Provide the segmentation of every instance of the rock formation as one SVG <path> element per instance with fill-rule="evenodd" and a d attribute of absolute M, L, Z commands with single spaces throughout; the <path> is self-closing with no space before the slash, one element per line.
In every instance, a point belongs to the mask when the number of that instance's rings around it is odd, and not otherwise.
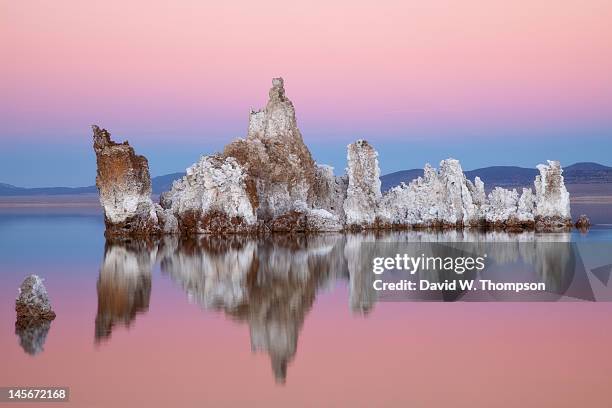
<path fill-rule="evenodd" d="M 163 218 L 172 220 L 172 226 L 165 229 L 170 232 L 175 227 L 185 235 L 190 235 L 202 233 L 228 233 L 251 232 L 256 231 L 257 221 L 255 211 L 258 201 L 253 181 L 246 173 L 245 169 L 232 157 L 215 156 L 202 156 L 199 162 L 187 169 L 186 174 L 182 179 L 174 182 L 172 190 L 162 195 L 161 205 L 170 212 Z"/>
<path fill-rule="evenodd" d="M 517 191 L 496 187 L 486 196 L 483 182 L 478 177 L 472 182 L 466 178 L 458 161 L 453 159 L 442 160 L 438 171 L 426 164 L 423 175 L 407 185 L 403 183 L 387 192 L 379 201 L 376 212 L 383 221 L 387 221 L 393 227 L 413 228 L 432 227 L 478 227 L 504 229 L 511 231 L 534 229 L 543 231 L 561 229 L 569 227 L 571 222 L 569 204 L 569 195 L 564 185 L 559 162 L 553 162 L 538 166 L 541 173 L 534 182 L 536 193 L 525 187 L 520 195 Z"/>
<path fill-rule="evenodd" d="M 348 145 L 348 155 L 347 153 L 348 166 L 347 170 L 348 176 L 348 182 L 347 195 L 343 205 L 346 219 L 346 224 L 350 227 L 373 227 L 377 219 L 378 204 L 382 196 L 381 191 L 380 172 L 377 158 L 378 154 L 374 148 L 365 140 L 359 140 L 352 144 Z"/>
<path fill-rule="evenodd" d="M 389 221 L 393 226 L 432 227 L 465 226 L 475 226 L 479 224 L 478 203 L 484 204 L 484 186 L 480 179 L 475 180 L 475 185 L 468 181 L 463 173 L 460 163 L 454 159 L 447 159 L 440 162 L 440 170 L 436 171 L 428 163 L 424 169 L 424 176 L 418 178 L 407 185 L 403 184 L 389 191 L 383 198 L 380 211 Z"/>
<path fill-rule="evenodd" d="M 16 302 L 17 325 L 29 321 L 49 321 L 55 319 L 56 315 L 51 306 L 46 289 L 41 278 L 36 275 L 30 275 L 24 279 L 19 289 L 19 295 Z"/>
<path fill-rule="evenodd" d="M 341 226 L 345 225 L 346 216 L 343 208 L 344 202 L 347 196 L 348 182 L 348 176 L 335 176 L 333 167 L 326 165 L 317 165 L 315 177 L 315 191 L 317 192 L 314 203 L 314 208 L 319 209 L 323 209 L 335 217 Z"/>
<path fill-rule="evenodd" d="M 293 104 L 286 96 L 282 78 L 274 78 L 269 94 L 269 100 L 264 110 L 251 111 L 247 137 L 233 142 L 226 146 L 223 153 L 210 156 L 203 156 L 198 163 L 187 169 L 187 175 L 181 180 L 175 182 L 171 191 L 162 195 L 158 216 L 162 230 L 167 233 L 179 233 L 185 235 L 204 233 L 228 233 L 338 231 L 343 228 L 344 213 L 342 209 L 346 187 L 345 179 L 333 176 L 333 169 L 327 166 L 319 166 L 314 162 L 297 126 Z"/>
<path fill-rule="evenodd" d="M 487 203 L 484 208 L 485 221 L 490 225 L 502 227 L 506 221 L 515 218 L 518 208 L 518 203 L 519 199 L 517 191 L 514 189 L 510 191 L 504 188 L 496 187 L 489 193 Z"/>
<path fill-rule="evenodd" d="M 256 184 L 258 202 L 257 209 L 258 218 L 266 221 L 292 211 L 296 202 L 310 207 L 315 198 L 316 166 L 297 126 L 294 107 L 291 101 L 286 97 L 282 78 L 274 78 L 269 94 L 269 99 L 265 109 L 250 112 L 248 134 L 246 139 L 236 140 L 225 147 L 223 155 L 234 157 L 246 170 Z"/>
<path fill-rule="evenodd" d="M 99 191 L 100 200 L 104 213 L 107 237 L 130 235 L 131 236 L 146 236 L 156 234 L 160 232 L 158 220 L 155 207 L 151 199 L 151 183 L 147 159 L 143 156 L 136 155 L 133 149 L 128 142 L 116 143 L 112 140 L 109 132 L 96 126 L 92 126 L 95 152 L 97 161 L 97 170 L 96 185 Z"/>
<path fill-rule="evenodd" d="M 580 231 L 585 232 L 590 228 L 591 224 L 590 220 L 586 215 L 582 214 L 578 219 L 575 224 L 575 227 L 580 230 Z"/>
<path fill-rule="evenodd" d="M 524 188 L 518 202 L 517 211 L 517 218 L 519 222 L 528 223 L 533 223 L 534 219 L 535 199 L 534 199 L 532 190 L 529 188 Z"/>
<path fill-rule="evenodd" d="M 564 180 L 562 174 L 563 171 L 559 162 L 549 160 L 547 165 L 539 164 L 537 167 L 540 173 L 536 178 L 534 183 L 536 195 L 535 200 L 535 216 L 537 225 L 541 228 L 558 227 L 564 227 L 571 226 L 570 204 L 569 193 L 564 184 Z"/>
<path fill-rule="evenodd" d="M 51 325 L 51 321 L 55 319 L 56 315 L 51 306 L 46 289 L 41 278 L 36 275 L 30 275 L 24 279 L 19 289 L 19 295 L 16 301 L 16 313 L 17 317 L 15 325 L 15 333 L 19 338 L 20 344 L 26 353 L 31 355 L 35 355 L 43 351 L 44 344 Z"/>
<path fill-rule="evenodd" d="M 161 196 L 159 204 L 152 204 L 150 180 L 146 158 L 136 155 L 128 143 L 119 144 L 112 142 L 107 131 L 94 127 L 94 143 L 98 164 L 97 183 L 107 226 L 106 236 L 148 236 L 158 234 L 178 234 L 182 235 L 284 232 L 316 232 L 358 229 L 483 227 L 516 231 L 525 229 L 554 230 L 571 226 L 569 195 L 565 187 L 560 164 L 554 161 L 538 166 L 540 173 L 534 182 L 535 190 L 525 189 L 521 192 L 495 187 L 486 196 L 484 183 L 477 177 L 473 182 L 467 179 L 458 160 L 448 159 L 441 161 L 438 171 L 427 164 L 423 176 L 407 184 L 402 184 L 382 195 L 377 151 L 366 140 L 360 140 L 348 146 L 347 176 L 335 176 L 331 167 L 315 163 L 298 129 L 294 106 L 286 95 L 282 78 L 274 78 L 265 109 L 250 112 L 247 137 L 233 141 L 224 148 L 223 152 L 203 157 L 186 171 L 186 176 L 174 182 L 172 189 Z"/>

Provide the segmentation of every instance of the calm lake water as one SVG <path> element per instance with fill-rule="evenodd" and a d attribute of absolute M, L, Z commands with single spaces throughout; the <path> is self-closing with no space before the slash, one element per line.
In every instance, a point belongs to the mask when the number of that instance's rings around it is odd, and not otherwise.
<path fill-rule="evenodd" d="M 513 235 L 452 232 L 444 234 L 409 233 L 348 235 L 330 234 L 253 240 L 237 237 L 191 240 L 165 239 L 158 242 L 108 243 L 103 239 L 104 221 L 94 208 L 9 209 L 0 209 L 0 386 L 70 386 L 72 406 L 102 407 L 135 406 L 441 406 L 504 406 L 609 407 L 612 400 L 612 302 L 384 302 L 371 289 L 370 276 L 356 270 L 355 260 L 362 256 L 362 241 L 414 242 L 419 241 L 531 242 L 543 239 L 533 234 Z M 15 333 L 14 300 L 23 277 L 33 273 L 43 276 L 57 317 L 50 326 L 26 333 Z M 612 254 L 612 228 L 602 224 L 585 233 L 547 235 L 543 241 L 572 242 L 584 249 L 586 269 L 610 263 Z M 499 258 L 536 264 L 534 275 L 562 283 L 552 258 L 542 264 L 520 249 L 495 254 Z M 612 299 L 606 281 L 590 279 L 591 291 L 597 299 Z M 597 221 L 606 225 L 606 212 L 599 211 Z"/>

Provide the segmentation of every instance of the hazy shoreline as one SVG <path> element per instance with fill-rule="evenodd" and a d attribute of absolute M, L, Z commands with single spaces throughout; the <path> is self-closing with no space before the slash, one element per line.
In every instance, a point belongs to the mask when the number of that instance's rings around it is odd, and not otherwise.
<path fill-rule="evenodd" d="M 57 207 L 84 207 L 101 208 L 98 195 L 94 193 L 88 193 L 86 194 L 60 195 L 30 195 L 0 196 L 0 208 L 34 208 Z M 582 184 L 567 184 L 566 187 L 570 194 L 570 199 L 571 203 L 582 204 L 612 204 L 612 184 L 607 183 L 603 184 L 593 184 L 586 183 Z M 159 195 L 153 193 L 152 198 L 154 202 L 158 201 Z M 520 191 L 519 186 L 516 191 Z"/>

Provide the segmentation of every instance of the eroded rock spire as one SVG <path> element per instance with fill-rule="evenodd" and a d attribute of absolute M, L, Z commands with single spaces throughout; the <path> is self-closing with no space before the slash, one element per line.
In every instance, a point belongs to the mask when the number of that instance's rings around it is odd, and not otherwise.
<path fill-rule="evenodd" d="M 134 150 L 127 141 L 119 144 L 113 141 L 109 132 L 94 125 L 92 128 L 93 132 L 94 150 L 96 154 L 97 168 L 96 185 L 99 191 L 100 202 L 104 211 L 107 237 L 131 235 L 129 236 L 145 236 L 160 233 L 159 223 L 154 204 L 151 199 L 151 182 L 147 160 L 144 156 L 136 155 Z"/>
<path fill-rule="evenodd" d="M 547 164 L 539 164 L 537 167 L 540 173 L 536 178 L 534 183 L 535 189 L 535 212 L 536 222 L 540 228 L 563 227 L 571 226 L 572 222 L 571 218 L 569 193 L 564 184 L 563 171 L 559 162 L 547 160 Z"/>
<path fill-rule="evenodd" d="M 315 198 L 316 170 L 315 162 L 304 142 L 296 121 L 294 106 L 285 94 L 283 78 L 274 78 L 265 109 L 251 112 L 249 119 L 249 130 L 246 139 L 239 139 L 226 146 L 223 153 L 225 157 L 233 157 L 244 167 L 250 178 L 254 180 L 257 186 L 258 206 L 256 210 L 259 219 L 270 220 L 295 209 L 296 205 L 309 208 Z"/>
<path fill-rule="evenodd" d="M 382 196 L 381 189 L 380 173 L 376 150 L 366 140 L 359 140 L 347 147 L 348 152 L 347 156 L 348 164 L 347 170 L 348 176 L 348 183 L 347 196 L 343 206 L 346 217 L 346 223 L 350 226 L 368 227 L 374 225 L 379 207 L 378 204 Z"/>

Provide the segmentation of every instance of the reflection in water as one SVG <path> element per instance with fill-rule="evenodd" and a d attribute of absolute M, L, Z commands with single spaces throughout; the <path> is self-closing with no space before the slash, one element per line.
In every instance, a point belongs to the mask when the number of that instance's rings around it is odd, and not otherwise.
<path fill-rule="evenodd" d="M 373 283 L 377 276 L 372 273 L 366 273 L 361 267 L 361 257 L 368 257 L 373 254 L 362 254 L 362 242 L 368 242 L 377 241 L 376 234 L 370 234 L 348 235 L 344 247 L 344 259 L 346 259 L 347 267 L 349 274 L 349 303 L 352 311 L 356 313 L 367 315 L 372 309 L 378 297 L 376 292 L 373 288 Z"/>
<path fill-rule="evenodd" d="M 287 366 L 296 353 L 298 335 L 306 316 L 314 301 L 317 289 L 329 282 L 334 283 L 345 270 L 340 243 L 344 239 L 339 235 L 317 235 L 313 236 L 275 236 L 260 240 L 237 236 L 221 238 L 204 236 L 198 239 L 179 242 L 175 239 L 167 238 L 162 243 L 159 254 L 162 272 L 167 274 L 182 286 L 190 299 L 205 308 L 221 309 L 233 319 L 246 322 L 250 329 L 252 351 L 263 351 L 269 354 L 275 377 L 281 383 L 285 381 Z"/>
<path fill-rule="evenodd" d="M 276 380 L 281 383 L 285 382 L 288 365 L 296 354 L 299 333 L 319 289 L 335 286 L 339 280 L 349 280 L 349 306 L 355 313 L 366 314 L 373 309 L 379 295 L 371 284 L 376 277 L 370 270 L 361 266 L 359 260 L 371 246 L 361 246 L 365 242 L 385 242 L 397 246 L 398 254 L 405 243 L 467 242 L 474 252 L 486 252 L 498 263 L 515 262 L 519 261 L 530 264 L 543 281 L 554 287 L 561 285 L 568 260 L 559 255 L 557 246 L 552 250 L 547 242 L 569 242 L 569 233 L 539 235 L 531 232 L 512 234 L 497 232 L 488 233 L 452 230 L 439 232 L 416 231 L 385 233 L 295 235 L 275 235 L 264 237 L 231 236 L 221 237 L 202 236 L 194 239 L 165 237 L 156 244 L 133 242 L 107 245 L 98 283 L 98 314 L 96 318 L 96 339 L 108 336 L 114 324 L 118 322 L 129 325 L 137 313 L 148 309 L 151 286 L 151 270 L 154 262 L 159 261 L 162 273 L 168 276 L 186 292 L 189 300 L 206 309 L 223 311 L 229 318 L 249 324 L 252 351 L 263 351 L 269 355 Z"/>
<path fill-rule="evenodd" d="M 574 277 L 574 271 L 577 266 L 574 249 L 569 233 L 543 233 L 527 232 L 510 234 L 496 231 L 484 232 L 476 230 L 449 230 L 437 232 L 421 231 L 393 232 L 359 240 L 353 245 L 350 253 L 358 259 L 351 259 L 348 255 L 349 246 L 347 242 L 347 257 L 351 274 L 351 290 L 357 284 L 356 279 L 365 279 L 364 283 L 357 286 L 368 293 L 359 293 L 352 290 L 351 295 L 360 299 L 387 300 L 439 300 L 452 301 L 461 299 L 466 300 L 555 300 L 565 294 Z M 405 253 L 442 257 L 487 256 L 486 269 L 478 274 L 474 271 L 458 275 L 453 272 L 421 269 L 415 274 L 415 278 L 428 280 L 433 283 L 442 283 L 448 280 L 463 280 L 488 279 L 494 282 L 542 282 L 546 284 L 546 293 L 527 292 L 519 293 L 494 292 L 474 294 L 463 290 L 451 291 L 411 291 L 392 293 L 374 291 L 372 284 L 375 279 L 380 279 L 380 275 L 376 276 L 365 265 L 370 265 L 373 257 L 391 257 Z M 577 298 L 588 300 L 592 298 L 592 291 L 585 286 L 571 293 Z M 405 272 L 389 272 L 398 279 L 407 277 Z M 360 245 L 365 242 L 377 244 Z"/>
<path fill-rule="evenodd" d="M 47 336 L 51 326 L 51 321 L 47 320 L 31 320 L 33 321 L 18 322 L 15 327 L 15 334 L 19 337 L 19 341 L 21 346 L 25 352 L 31 355 L 35 355 L 43 351 L 43 347 Z"/>
<path fill-rule="evenodd" d="M 135 318 L 137 313 L 148 311 L 151 288 L 151 271 L 155 258 L 156 246 L 143 242 L 127 241 L 122 243 L 116 242 L 107 242 L 104 257 L 97 284 L 98 302 L 98 308 L 95 323 L 95 339 L 99 341 L 109 337 L 115 324 L 122 324 L 128 327 Z"/>

